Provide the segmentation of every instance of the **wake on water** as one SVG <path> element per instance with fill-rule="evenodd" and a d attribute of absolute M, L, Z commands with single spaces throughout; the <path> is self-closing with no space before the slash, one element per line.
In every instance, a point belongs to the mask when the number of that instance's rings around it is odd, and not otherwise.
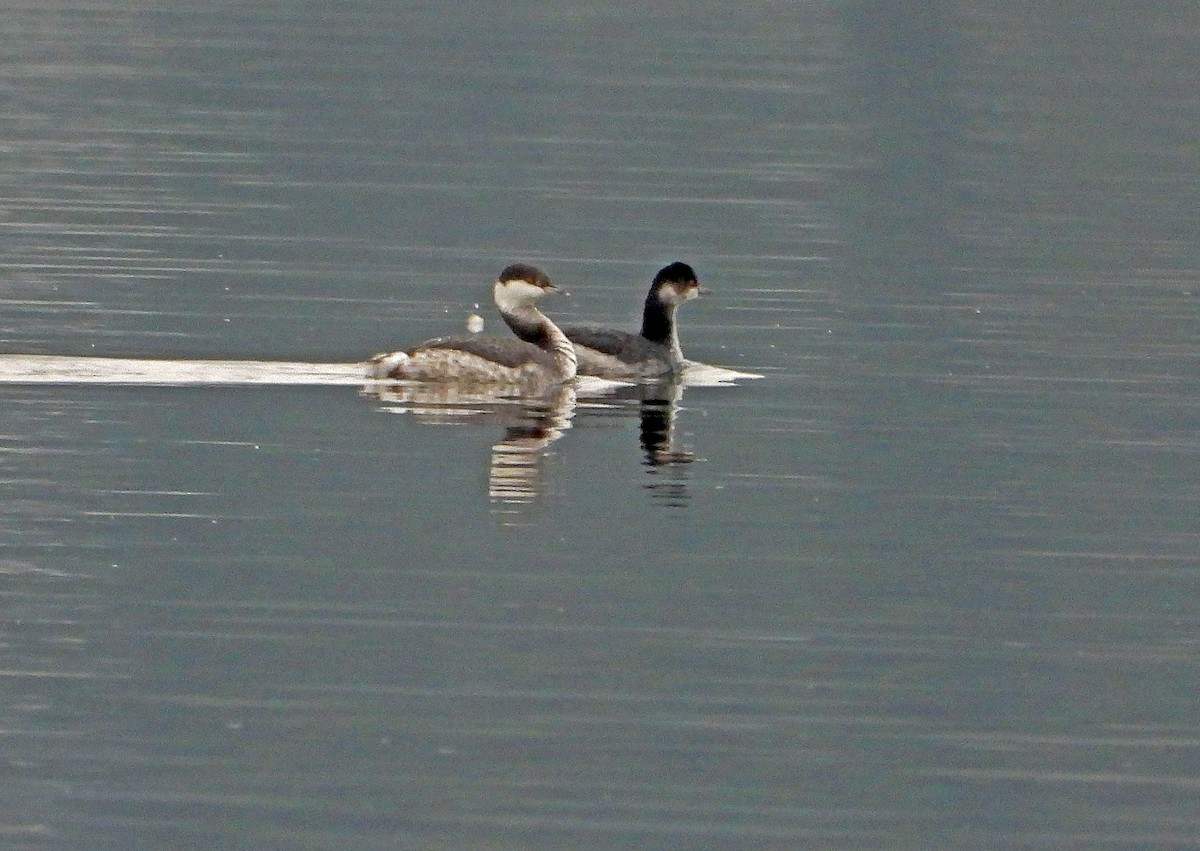
<path fill-rule="evenodd" d="M 397 383 L 369 379 L 367 363 L 321 363 L 238 360 L 178 360 L 64 356 L 52 355 L 0 355 L 0 384 L 103 384 L 126 385 L 331 385 L 358 386 Z M 716 386 L 763 376 L 689 361 L 681 378 L 682 386 Z M 581 376 L 575 382 L 576 391 L 599 392 L 629 384 Z"/>
<path fill-rule="evenodd" d="M 149 385 L 362 385 L 366 375 L 364 363 L 335 364 L 234 360 L 173 360 L 59 356 L 53 355 L 0 355 L 0 384 L 96 384 Z"/>

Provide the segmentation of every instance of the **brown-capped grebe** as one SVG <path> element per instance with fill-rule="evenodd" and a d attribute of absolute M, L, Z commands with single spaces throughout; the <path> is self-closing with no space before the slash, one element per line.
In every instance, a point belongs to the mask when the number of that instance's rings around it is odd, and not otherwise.
<path fill-rule="evenodd" d="M 502 317 L 518 337 L 512 338 L 469 336 L 435 338 L 404 351 L 378 354 L 368 362 L 369 377 L 376 379 L 433 382 L 471 382 L 549 385 L 569 381 L 575 377 L 577 368 L 576 350 L 564 333 L 536 307 L 536 302 L 545 294 L 559 291 L 542 270 L 529 264 L 515 263 L 503 269 L 493 288 L 493 297 Z"/>

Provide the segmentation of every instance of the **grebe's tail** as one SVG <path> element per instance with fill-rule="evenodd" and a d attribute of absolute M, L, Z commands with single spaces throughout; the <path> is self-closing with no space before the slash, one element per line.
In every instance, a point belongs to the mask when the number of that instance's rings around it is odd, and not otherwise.
<path fill-rule="evenodd" d="M 397 378 L 403 376 L 403 368 L 410 359 L 409 355 L 402 351 L 387 353 L 382 353 L 375 356 L 369 361 L 369 370 L 370 378 L 379 379 Z"/>

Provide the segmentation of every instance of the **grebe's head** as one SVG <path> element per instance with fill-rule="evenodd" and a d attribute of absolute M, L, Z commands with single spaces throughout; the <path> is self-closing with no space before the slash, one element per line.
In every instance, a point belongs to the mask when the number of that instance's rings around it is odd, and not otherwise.
<path fill-rule="evenodd" d="M 708 291 L 702 288 L 698 282 L 696 274 L 690 265 L 676 261 L 659 270 L 654 279 L 650 295 L 666 305 L 678 305 Z"/>
<path fill-rule="evenodd" d="M 501 272 L 494 286 L 494 299 L 501 310 L 509 310 L 532 305 L 546 293 L 561 292 L 550 280 L 546 273 L 539 268 L 528 264 L 516 263 L 508 266 Z"/>

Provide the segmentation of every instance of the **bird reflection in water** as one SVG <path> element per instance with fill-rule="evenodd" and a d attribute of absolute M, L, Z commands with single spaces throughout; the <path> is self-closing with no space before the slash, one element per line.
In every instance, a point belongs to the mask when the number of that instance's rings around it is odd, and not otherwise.
<path fill-rule="evenodd" d="M 543 491 L 542 468 L 547 448 L 570 427 L 576 404 L 575 389 L 570 385 L 560 385 L 552 393 L 537 399 L 524 399 L 519 407 L 517 421 L 505 427 L 504 438 L 493 445 L 489 470 L 489 499 L 497 513 L 520 514 L 521 507 L 534 501 Z"/>
<path fill-rule="evenodd" d="M 689 466 L 695 459 L 694 453 L 678 445 L 675 424 L 684 385 L 677 379 L 665 379 L 636 387 L 640 400 L 640 441 L 644 456 L 643 463 L 652 479 L 645 487 L 654 499 L 670 507 L 684 507 L 690 502 L 690 487 Z"/>
<path fill-rule="evenodd" d="M 731 386 L 741 381 L 763 378 L 760 374 L 744 372 L 688 360 L 681 373 L 629 388 L 623 394 L 640 402 L 640 437 L 644 458 L 643 462 L 652 481 L 645 486 L 653 498 L 670 507 L 686 507 L 691 499 L 689 467 L 697 459 L 693 452 L 679 444 L 676 420 L 684 388 Z"/>
<path fill-rule="evenodd" d="M 547 448 L 570 428 L 576 405 L 576 390 L 571 384 L 558 385 L 530 393 L 528 387 L 500 385 L 473 386 L 431 382 L 427 383 L 399 383 L 365 387 L 364 392 L 379 399 L 388 411 L 416 416 L 421 423 L 439 425 L 473 423 L 503 428 L 503 438 L 492 446 L 488 479 L 488 494 L 492 509 L 503 525 L 521 525 L 528 509 L 544 491 L 543 464 Z"/>
<path fill-rule="evenodd" d="M 671 508 L 688 507 L 691 498 L 690 465 L 698 459 L 689 447 L 681 444 L 676 423 L 685 387 L 718 387 L 761 376 L 697 364 L 681 377 L 665 377 L 637 384 L 616 384 L 586 377 L 571 383 L 546 387 L 443 383 L 369 383 L 362 392 L 380 400 L 387 411 L 408 414 L 427 424 L 476 424 L 501 428 L 504 436 L 492 447 L 488 475 L 488 493 L 493 512 L 503 525 L 525 525 L 531 507 L 545 490 L 544 467 L 550 446 L 573 426 L 638 413 L 642 464 L 649 480 L 643 485 L 654 501 Z M 585 419 L 575 421 L 577 412 Z"/>

